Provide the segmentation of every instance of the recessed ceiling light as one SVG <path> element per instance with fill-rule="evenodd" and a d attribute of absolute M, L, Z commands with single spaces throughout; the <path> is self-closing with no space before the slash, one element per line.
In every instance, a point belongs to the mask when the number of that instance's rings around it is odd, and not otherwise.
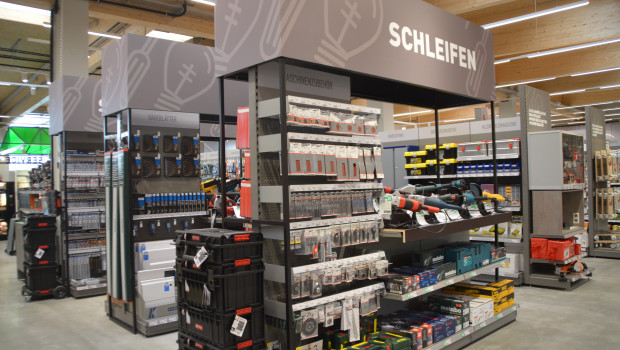
<path fill-rule="evenodd" d="M 173 33 L 165 32 L 155 30 L 151 30 L 146 36 L 162 39 L 181 42 L 185 42 L 193 38 L 193 37 L 190 36 Z"/>
<path fill-rule="evenodd" d="M 615 68 L 611 68 L 598 70 L 584 72 L 572 74 L 570 75 L 573 77 L 599 73 L 617 70 L 620 70 L 620 67 L 613 67 Z"/>
<path fill-rule="evenodd" d="M 114 39 L 121 39 L 121 37 L 119 36 L 105 33 L 101 33 L 97 32 L 88 31 L 88 34 L 91 35 L 96 36 L 109 38 Z"/>
<path fill-rule="evenodd" d="M 507 19 L 483 25 L 482 24 L 482 28 L 489 29 L 501 26 L 519 22 L 540 17 L 584 6 L 589 4 L 589 0 L 585 0 L 569 4 L 555 7 L 546 10 L 538 11 L 533 12 L 528 14 Z"/>
<path fill-rule="evenodd" d="M 21 80 L 23 83 L 27 83 L 28 81 L 27 75 L 25 73 L 21 73 Z"/>
<path fill-rule="evenodd" d="M 214 1 L 198 0 L 191 0 L 198 3 L 209 5 L 212 6 L 216 6 L 216 5 Z"/>
<path fill-rule="evenodd" d="M 585 89 L 575 89 L 577 90 L 562 91 L 558 92 L 550 93 L 550 96 L 554 96 L 559 95 L 568 94 L 581 92 L 585 92 L 587 90 Z"/>
<path fill-rule="evenodd" d="M 556 78 L 554 77 L 550 78 L 546 78 L 534 80 L 527 81 L 515 83 L 513 83 L 501 85 L 496 86 L 496 88 L 500 88 L 504 87 L 521 85 L 526 84 L 538 82 L 553 80 Z"/>

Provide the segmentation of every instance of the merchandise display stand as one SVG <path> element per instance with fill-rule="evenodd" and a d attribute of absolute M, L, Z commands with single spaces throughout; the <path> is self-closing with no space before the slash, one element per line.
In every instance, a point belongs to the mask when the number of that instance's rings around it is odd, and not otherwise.
<path fill-rule="evenodd" d="M 619 245 L 618 233 L 610 229 L 610 224 L 616 224 L 615 202 L 615 195 L 611 189 L 613 185 L 618 182 L 617 161 L 615 155 L 607 154 L 604 114 L 601 110 L 587 106 L 586 111 L 586 138 L 588 182 L 588 252 L 590 256 L 609 258 L 620 258 L 620 249 L 615 247 Z"/>
<path fill-rule="evenodd" d="M 199 115 L 188 113 L 173 113 L 176 125 L 154 126 L 147 117 L 153 112 L 128 109 L 104 118 L 106 194 L 106 243 L 108 247 L 108 312 L 110 319 L 133 331 L 149 336 L 175 331 L 177 327 L 176 310 L 167 313 L 152 306 L 149 311 L 149 302 L 156 302 L 147 298 L 148 289 L 141 282 L 167 276 L 165 270 L 174 268 L 174 248 L 172 242 L 178 230 L 188 230 L 202 227 L 202 216 L 206 215 L 204 198 L 197 192 L 199 188 L 198 135 Z M 147 243 L 156 241 L 163 242 L 155 249 Z M 174 288 L 163 285 L 164 290 L 174 294 Z"/>
<path fill-rule="evenodd" d="M 529 180 L 532 199 L 532 230 L 529 236 L 530 246 L 530 256 L 525 283 L 540 286 L 570 290 L 582 284 L 592 276 L 593 269 L 581 263 L 581 246 L 574 243 L 574 236 L 584 232 L 584 195 L 585 179 L 584 168 L 585 162 L 583 136 L 561 131 L 541 131 L 528 134 L 529 168 Z M 545 154 L 536 151 L 545 148 Z"/>
<path fill-rule="evenodd" d="M 61 190 L 61 204 L 62 208 L 59 235 L 59 254 L 62 264 L 62 277 L 70 288 L 70 295 L 76 298 L 106 294 L 105 261 L 106 255 L 104 214 L 105 210 L 105 199 L 103 189 L 103 155 L 101 151 L 101 133 L 91 132 L 63 131 L 57 135 L 59 147 L 59 161 L 53 165 L 58 167 L 58 177 L 55 176 Z"/>

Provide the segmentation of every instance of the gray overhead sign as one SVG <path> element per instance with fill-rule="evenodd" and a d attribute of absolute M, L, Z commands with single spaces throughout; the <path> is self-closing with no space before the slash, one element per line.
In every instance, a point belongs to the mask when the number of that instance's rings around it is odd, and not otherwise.
<path fill-rule="evenodd" d="M 254 0 L 250 1 L 230 0 L 218 0 L 215 17 L 216 47 L 216 72 L 220 75 L 242 69 L 281 56 L 368 74 L 484 100 L 495 100 L 495 87 L 493 41 L 491 32 L 420 0 Z"/>
<path fill-rule="evenodd" d="M 88 77 L 62 76 L 55 80 L 50 87 L 50 101 L 49 105 L 50 117 L 50 127 L 49 131 L 50 135 L 58 134 L 63 131 L 76 131 L 99 132 L 103 131 L 103 125 L 101 115 L 101 79 Z"/>

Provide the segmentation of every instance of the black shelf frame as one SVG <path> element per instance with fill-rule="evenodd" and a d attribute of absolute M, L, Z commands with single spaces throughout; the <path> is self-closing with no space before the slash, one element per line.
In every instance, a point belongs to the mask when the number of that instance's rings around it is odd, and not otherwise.
<path fill-rule="evenodd" d="M 497 189 L 497 165 L 495 123 L 495 110 L 493 101 L 486 101 L 394 81 L 351 71 L 284 57 L 280 57 L 260 63 L 277 62 L 279 75 L 279 94 L 280 104 L 279 125 L 281 149 L 286 151 L 288 143 L 288 137 L 286 100 L 287 92 L 286 87 L 285 70 L 286 64 L 350 77 L 351 85 L 351 96 L 394 103 L 408 104 L 433 109 L 435 113 L 435 128 L 436 144 L 439 145 L 439 109 L 475 104 L 486 103 L 491 103 L 491 117 L 493 146 L 494 184 Z M 291 290 L 292 254 L 290 244 L 290 221 L 289 208 L 290 202 L 289 191 L 282 191 L 282 220 L 252 220 L 252 224 L 255 229 L 262 225 L 282 226 L 284 235 L 284 252 L 285 286 L 286 290 Z M 224 125 L 225 120 L 224 103 L 225 99 L 224 86 L 226 79 L 250 81 L 249 75 L 256 71 L 258 64 L 218 77 L 218 83 L 220 102 L 220 145 L 224 144 L 226 137 Z M 286 293 L 286 339 L 290 349 L 295 336 L 294 329 L 293 303 L 290 293 Z M 499 243 L 497 224 L 496 219 L 503 218 L 509 221 L 512 213 L 492 214 L 489 219 L 482 218 L 481 222 L 492 221 L 495 225 L 495 244 Z M 289 187 L 290 181 L 288 171 L 281 171 L 281 185 L 284 189 Z M 225 166 L 225 153 L 224 148 L 220 146 L 220 170 Z M 288 157 L 280 157 L 280 163 L 281 169 L 288 169 Z M 222 200 L 223 227 L 226 227 L 226 203 Z M 225 178 L 221 180 L 222 195 L 226 196 Z M 495 269 L 496 281 L 499 277 L 499 270 Z M 463 224 L 458 221 L 452 228 Z M 441 178 L 438 171 L 437 179 Z"/>

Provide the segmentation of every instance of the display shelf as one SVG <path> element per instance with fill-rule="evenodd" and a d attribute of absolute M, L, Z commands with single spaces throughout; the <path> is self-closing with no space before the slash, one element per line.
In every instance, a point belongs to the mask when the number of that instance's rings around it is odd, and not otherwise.
<path fill-rule="evenodd" d="M 457 174 L 456 177 L 459 178 L 476 178 L 489 177 L 493 177 L 493 173 L 476 173 L 472 174 Z M 520 172 L 504 172 L 500 173 L 496 173 L 498 177 L 512 177 L 521 176 Z"/>
<path fill-rule="evenodd" d="M 587 228 L 579 227 L 581 228 L 576 228 L 568 230 L 567 230 L 561 234 L 557 235 L 551 234 L 542 234 L 532 233 L 530 236 L 533 238 L 538 238 L 559 239 L 564 239 L 576 236 L 577 235 L 587 232 Z"/>
<path fill-rule="evenodd" d="M 93 296 L 102 295 L 106 293 L 107 285 L 106 283 L 101 283 L 101 284 L 81 286 L 70 286 L 70 294 L 76 298 L 88 297 Z"/>
<path fill-rule="evenodd" d="M 583 254 L 576 255 L 570 258 L 563 261 L 553 261 L 545 259 L 530 259 L 530 262 L 535 263 L 545 263 L 562 265 L 566 265 L 571 263 L 578 259 L 585 257 L 585 254 L 581 253 Z"/>
<path fill-rule="evenodd" d="M 327 191 L 355 190 L 367 190 L 371 189 L 382 190 L 384 184 L 375 182 L 359 182 L 357 183 L 327 184 L 311 185 L 289 185 L 290 192 L 304 192 Z M 272 187 L 281 188 L 281 186 L 261 186 L 261 190 L 265 189 L 269 190 Z"/>
<path fill-rule="evenodd" d="M 207 215 L 206 211 L 199 211 L 195 212 L 187 212 L 171 213 L 151 214 L 147 214 L 133 215 L 132 219 L 135 221 L 138 220 L 143 220 L 162 219 L 177 218 L 195 216 L 203 216 Z"/>
<path fill-rule="evenodd" d="M 290 223 L 290 228 L 291 230 L 308 228 L 326 226 L 341 224 L 361 222 L 364 221 L 380 220 L 382 215 L 376 214 L 371 214 L 369 215 L 363 215 L 350 217 L 320 220 L 293 222 Z"/>
<path fill-rule="evenodd" d="M 70 213 L 84 213 L 97 212 L 101 212 L 105 211 L 105 207 L 73 207 L 71 208 L 67 208 L 67 211 Z"/>
<path fill-rule="evenodd" d="M 92 253 L 96 253 L 105 251 L 106 247 L 104 246 L 100 246 L 98 247 L 78 248 L 73 249 L 69 249 L 68 252 L 69 255 L 82 254 Z"/>
<path fill-rule="evenodd" d="M 382 112 L 377 108 L 335 102 L 289 95 L 285 97 L 285 104 L 286 112 L 288 113 L 290 109 L 290 104 L 319 107 L 342 111 L 366 113 L 367 114 L 379 114 Z M 258 118 L 279 118 L 280 114 L 280 99 L 278 98 L 261 101 L 258 104 L 259 107 Z"/>
<path fill-rule="evenodd" d="M 502 272 L 500 269 L 499 277 L 502 279 L 511 279 L 515 286 L 521 286 L 524 282 L 524 276 L 523 272 L 515 273 L 517 274 Z M 491 283 L 496 282 L 495 278 L 495 274 L 490 274 L 489 272 L 485 272 L 471 279 L 477 282 Z"/>
<path fill-rule="evenodd" d="M 356 145 L 380 146 L 380 141 L 374 137 L 350 136 L 351 137 L 343 136 L 337 136 L 321 134 L 310 134 L 290 132 L 288 134 L 288 141 L 302 141 L 325 142 L 331 144 Z M 272 134 L 268 135 L 258 136 L 258 148 L 260 153 L 281 152 L 280 134 Z"/>
<path fill-rule="evenodd" d="M 494 158 L 491 156 L 486 155 L 488 156 L 473 156 L 457 157 L 457 161 L 486 161 L 491 160 Z M 518 159 L 520 158 L 520 154 L 509 154 L 501 155 L 503 154 L 499 154 L 495 156 L 497 160 Z"/>
<path fill-rule="evenodd" d="M 514 305 L 498 314 L 474 326 L 471 326 L 439 342 L 425 348 L 422 350 L 439 350 L 443 349 L 452 350 L 460 349 L 475 341 L 516 320 L 517 315 L 517 311 L 520 307 L 518 303 Z"/>
<path fill-rule="evenodd" d="M 595 244 L 598 243 L 620 243 L 620 240 L 595 240 L 594 242 Z"/>
<path fill-rule="evenodd" d="M 592 275 L 594 268 L 588 268 L 580 274 L 576 275 L 571 275 L 567 276 L 565 280 L 560 280 L 559 276 L 554 274 L 530 274 L 530 283 L 538 286 L 567 289 L 572 289 L 584 283 L 589 280 Z"/>
<path fill-rule="evenodd" d="M 492 236 L 471 235 L 470 235 L 470 240 L 478 241 L 491 242 L 495 242 L 495 238 Z M 517 244 L 522 242 L 522 238 L 515 238 L 499 237 L 498 241 L 502 243 L 515 243 Z"/>
<path fill-rule="evenodd" d="M 404 179 L 413 180 L 420 180 L 433 179 L 437 179 L 437 175 L 419 175 L 415 176 L 404 176 Z M 440 175 L 440 179 L 448 179 L 457 178 L 457 174 L 451 174 L 447 175 Z"/>
<path fill-rule="evenodd" d="M 594 257 L 609 258 L 620 258 L 620 248 L 593 248 L 591 256 L 592 254 Z"/>
<path fill-rule="evenodd" d="M 431 238 L 435 238 L 469 230 L 475 228 L 497 224 L 504 222 L 510 222 L 512 217 L 512 213 L 497 213 L 475 218 L 458 220 L 445 223 L 427 225 L 415 228 L 407 229 L 383 229 L 380 233 L 381 238 L 400 238 L 403 243 L 413 242 Z"/>
<path fill-rule="evenodd" d="M 403 301 L 409 300 L 429 293 L 457 283 L 471 278 L 481 274 L 486 271 L 490 269 L 499 268 L 500 264 L 505 260 L 505 257 L 488 265 L 482 267 L 478 269 L 447 279 L 440 281 L 436 284 L 420 289 L 414 291 L 406 294 L 401 294 L 385 293 L 384 298 L 392 300 Z"/>
<path fill-rule="evenodd" d="M 311 308 L 329 303 L 336 301 L 343 300 L 352 297 L 357 297 L 362 294 L 379 290 L 385 289 L 385 286 L 383 282 L 379 282 L 365 287 L 349 290 L 345 292 L 335 294 L 303 302 L 293 304 L 292 309 L 294 311 L 299 311 Z"/>

